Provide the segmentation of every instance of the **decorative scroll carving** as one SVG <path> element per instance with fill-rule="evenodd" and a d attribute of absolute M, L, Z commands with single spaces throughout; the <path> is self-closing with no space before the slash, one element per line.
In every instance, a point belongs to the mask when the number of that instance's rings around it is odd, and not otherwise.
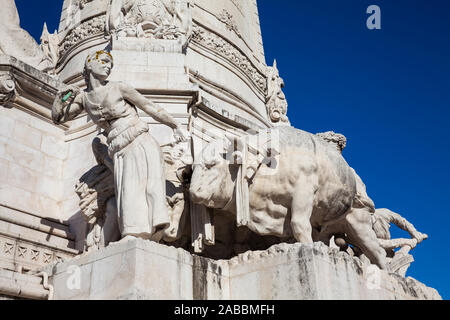
<path fill-rule="evenodd" d="M 204 28 L 194 24 L 193 31 L 193 36 L 192 40 L 222 56 L 241 70 L 252 80 L 261 91 L 266 92 L 267 88 L 267 82 L 265 76 L 255 67 L 253 65 L 250 60 L 235 47 L 223 38 L 214 33 L 209 31 Z"/>
<path fill-rule="evenodd" d="M 5 74 L 0 74 L 0 102 L 3 106 L 4 105 L 13 100 L 15 96 L 15 83 L 14 79 L 11 74 L 7 73 L 3 73 Z"/>
<path fill-rule="evenodd" d="M 88 20 L 82 23 L 78 26 L 69 32 L 65 38 L 60 46 L 59 55 L 62 56 L 72 47 L 78 43 L 90 37 L 100 34 L 104 33 L 105 19 L 105 15 L 101 15 Z"/>

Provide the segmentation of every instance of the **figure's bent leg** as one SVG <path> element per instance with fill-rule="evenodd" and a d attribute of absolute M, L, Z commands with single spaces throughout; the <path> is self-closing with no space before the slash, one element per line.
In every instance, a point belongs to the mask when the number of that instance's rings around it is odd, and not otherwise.
<path fill-rule="evenodd" d="M 375 233 L 372 228 L 371 217 L 370 212 L 365 209 L 357 209 L 353 208 L 346 214 L 347 230 L 348 234 L 355 246 L 358 246 L 372 263 L 378 265 L 382 269 L 386 269 L 386 252 L 380 245 Z"/>

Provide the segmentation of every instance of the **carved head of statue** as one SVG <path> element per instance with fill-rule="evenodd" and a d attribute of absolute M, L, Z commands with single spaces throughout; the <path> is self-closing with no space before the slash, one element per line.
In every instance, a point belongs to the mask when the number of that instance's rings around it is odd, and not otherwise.
<path fill-rule="evenodd" d="M 109 52 L 105 51 L 98 51 L 94 53 L 87 56 L 83 73 L 86 82 L 88 82 L 90 75 L 93 75 L 94 77 L 103 81 L 107 79 L 109 76 L 113 67 L 113 57 Z"/>

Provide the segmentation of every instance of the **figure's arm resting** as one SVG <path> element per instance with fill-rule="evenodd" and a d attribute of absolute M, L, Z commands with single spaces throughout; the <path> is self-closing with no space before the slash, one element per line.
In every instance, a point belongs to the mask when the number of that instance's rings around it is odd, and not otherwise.
<path fill-rule="evenodd" d="M 78 88 L 70 87 L 69 89 L 61 90 L 57 93 L 52 108 L 52 119 L 55 124 L 60 124 L 72 120 L 77 116 L 83 111 L 83 105 L 80 92 Z M 69 91 L 73 92 L 69 95 Z"/>
<path fill-rule="evenodd" d="M 175 130 L 179 125 L 177 121 L 164 109 L 158 106 L 146 98 L 135 89 L 132 87 L 124 83 L 120 83 L 120 87 L 124 98 L 131 103 L 148 114 L 157 121 L 170 127 Z"/>

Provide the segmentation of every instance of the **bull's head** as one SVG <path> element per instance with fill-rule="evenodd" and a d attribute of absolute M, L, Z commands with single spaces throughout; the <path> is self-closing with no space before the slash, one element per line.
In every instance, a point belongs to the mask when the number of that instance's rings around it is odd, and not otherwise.
<path fill-rule="evenodd" d="M 239 160 L 240 151 L 236 151 L 237 140 L 227 137 L 227 141 L 214 141 L 207 145 L 202 151 L 199 158 L 194 164 L 190 187 L 190 193 L 193 201 L 211 208 L 222 209 L 232 200 L 235 184 L 237 172 L 237 167 L 233 165 Z"/>

